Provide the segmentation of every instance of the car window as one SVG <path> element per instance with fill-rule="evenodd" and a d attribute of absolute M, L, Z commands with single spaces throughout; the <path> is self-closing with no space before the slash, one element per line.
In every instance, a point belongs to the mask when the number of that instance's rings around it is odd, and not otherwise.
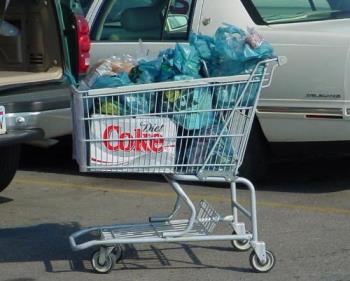
<path fill-rule="evenodd" d="M 105 2 L 92 28 L 91 36 L 94 41 L 116 41 L 129 42 L 141 40 L 146 41 L 175 40 L 185 40 L 188 36 L 192 6 L 192 0 L 116 0 Z"/>
<path fill-rule="evenodd" d="M 346 18 L 350 17 L 350 0 L 292 0 L 294 1 L 286 0 L 251 0 L 251 4 L 255 7 L 257 11 L 265 22 L 269 24 L 295 22 L 300 22 Z"/>

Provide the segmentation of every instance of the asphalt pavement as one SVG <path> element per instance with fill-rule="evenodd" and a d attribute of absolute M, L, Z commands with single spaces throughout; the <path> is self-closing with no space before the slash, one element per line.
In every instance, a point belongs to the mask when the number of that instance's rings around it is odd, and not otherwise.
<path fill-rule="evenodd" d="M 9 188 L 0 194 L 0 281 L 69 280 L 143 280 L 147 281 L 182 280 L 303 280 L 350 281 L 350 187 L 349 158 L 333 159 L 316 159 L 275 163 L 266 181 L 257 185 L 259 236 L 275 254 L 277 259 L 276 267 L 267 274 L 253 273 L 249 263 L 249 252 L 234 252 L 229 241 L 220 242 L 130 245 L 124 247 L 123 258 L 108 275 L 95 274 L 91 270 L 89 259 L 92 251 L 72 252 L 68 242 L 68 236 L 79 229 L 89 226 L 130 222 L 146 222 L 149 216 L 167 214 L 172 207 L 176 196 L 160 176 L 118 175 L 94 175 L 80 174 L 75 164 L 70 158 L 70 145 L 63 145 L 49 150 L 26 148 L 20 170 Z M 220 214 L 228 214 L 230 209 L 229 190 L 226 185 L 212 185 L 200 186 L 186 183 L 185 188 L 197 205 L 201 199 L 207 199 Z M 249 203 L 249 192 L 240 187 L 238 193 L 243 204 Z M 218 227 L 218 233 L 227 233 L 228 229 Z M 187 211 L 179 214 L 186 217 Z"/>

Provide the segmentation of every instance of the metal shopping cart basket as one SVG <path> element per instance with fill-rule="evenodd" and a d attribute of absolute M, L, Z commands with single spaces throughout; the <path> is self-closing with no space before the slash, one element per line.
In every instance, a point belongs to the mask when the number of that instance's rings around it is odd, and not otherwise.
<path fill-rule="evenodd" d="M 82 172 L 135 173 L 162 174 L 177 194 L 175 205 L 169 216 L 149 218 L 149 223 L 137 224 L 121 224 L 88 228 L 72 234 L 69 239 L 73 250 L 81 250 L 93 247 L 99 248 L 93 254 L 91 260 L 93 269 L 100 273 L 108 273 L 121 256 L 122 244 L 207 241 L 230 241 L 235 249 L 240 251 L 253 250 L 250 256 L 250 264 L 256 272 L 267 272 L 273 268 L 275 261 L 273 253 L 267 250 L 264 242 L 258 240 L 256 201 L 255 189 L 252 183 L 244 178 L 238 177 L 238 169 L 242 162 L 261 89 L 269 86 L 275 68 L 283 62 L 280 57 L 259 62 L 250 74 L 234 76 L 159 83 L 83 91 L 73 90 L 73 112 L 75 157 Z M 223 217 L 206 201 L 201 201 L 197 209 L 180 184 L 181 181 L 230 182 L 232 213 Z M 250 192 L 251 205 L 249 210 L 237 201 L 236 183 L 244 184 Z M 228 224 L 233 231 L 226 235 L 217 234 L 215 230 L 218 224 Z M 188 207 L 190 215 L 188 219 L 177 219 L 182 204 Z M 249 229 L 237 219 L 239 211 L 249 219 Z"/>

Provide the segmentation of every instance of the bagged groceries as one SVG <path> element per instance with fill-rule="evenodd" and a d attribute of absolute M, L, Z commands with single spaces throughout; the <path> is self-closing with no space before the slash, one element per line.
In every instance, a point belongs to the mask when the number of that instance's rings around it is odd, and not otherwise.
<path fill-rule="evenodd" d="M 173 112 L 170 117 L 173 119 L 176 124 L 188 130 L 194 130 L 202 128 L 209 125 L 213 121 L 212 104 L 212 96 L 210 92 L 205 90 L 205 88 L 196 88 L 189 90 L 176 90 L 164 91 L 162 97 L 162 112 Z M 176 76 L 173 80 L 191 80 L 191 77 L 185 76 Z"/>
<path fill-rule="evenodd" d="M 232 108 L 235 106 L 243 107 L 255 105 L 254 104 L 256 98 L 256 94 L 258 91 L 259 84 L 257 83 L 251 82 L 246 90 L 246 95 L 242 95 L 245 88 L 243 84 L 237 85 L 232 85 L 225 87 L 219 88 L 214 91 L 213 98 L 213 104 L 220 108 Z"/>
<path fill-rule="evenodd" d="M 143 94 L 135 94 L 121 95 L 117 98 L 107 98 L 100 102 L 95 110 L 97 113 L 109 115 L 129 116 L 149 113 L 154 112 L 155 96 L 153 93 L 147 93 Z M 98 103 L 99 101 L 95 102 Z"/>
<path fill-rule="evenodd" d="M 158 82 L 171 81 L 176 77 L 182 77 L 201 78 L 201 64 L 205 63 L 209 70 L 209 76 L 213 77 L 227 75 L 233 75 L 251 72 L 253 68 L 259 60 L 262 60 L 273 56 L 273 47 L 261 37 L 254 29 L 250 29 L 246 32 L 232 25 L 226 25 L 217 29 L 216 34 L 212 37 L 199 34 L 190 34 L 189 39 L 189 44 L 181 44 L 177 43 L 174 49 L 168 49 L 161 52 L 157 58 L 152 59 L 144 55 L 139 58 L 134 58 L 128 55 L 119 56 L 115 56 L 101 61 L 92 67 L 81 86 L 82 89 L 112 87 L 136 84 L 142 84 Z M 143 45 L 140 42 L 140 51 L 144 49 Z"/>
<path fill-rule="evenodd" d="M 176 44 L 174 56 L 174 65 L 180 74 L 190 76 L 195 78 L 199 78 L 200 62 L 200 57 L 198 52 L 194 46 L 182 44 Z"/>
<path fill-rule="evenodd" d="M 97 98 L 93 108 L 89 106 L 90 116 L 107 119 L 107 126 L 103 127 L 104 122 L 91 121 L 91 138 L 102 139 L 104 143 L 91 142 L 91 162 L 96 165 L 128 166 L 132 167 L 139 166 L 147 170 L 145 166 L 157 166 L 157 173 L 162 165 L 164 172 L 175 171 L 174 166 L 181 170 L 189 164 L 195 170 L 205 164 L 205 169 L 216 171 L 233 163 L 237 157 L 235 147 L 239 145 L 227 128 L 225 120 L 234 107 L 244 108 L 254 106 L 260 83 L 252 81 L 249 85 L 240 83 L 217 87 L 203 86 L 172 90 L 152 90 L 155 92 L 143 92 L 119 94 L 112 97 Z M 90 70 L 80 87 L 81 90 L 116 87 L 170 81 L 179 81 L 210 77 L 227 76 L 251 73 L 259 61 L 273 56 L 273 48 L 253 28 L 246 32 L 232 25 L 226 25 L 219 28 L 213 37 L 199 34 L 190 34 L 189 44 L 176 44 L 175 48 L 161 51 L 156 59 L 143 55 L 139 59 L 126 55 L 109 58 L 101 61 Z"/>
<path fill-rule="evenodd" d="M 161 72 L 162 61 L 159 59 L 154 59 L 156 60 L 144 61 L 140 61 L 137 66 L 134 67 L 131 71 L 129 75 L 132 81 L 137 84 L 144 84 L 158 82 L 159 80 L 159 76 Z"/>
<path fill-rule="evenodd" d="M 124 56 L 118 57 L 114 56 L 110 58 L 100 61 L 90 69 L 84 80 L 81 82 L 80 87 L 81 90 L 102 88 L 123 86 L 132 84 L 129 75 L 130 71 L 132 70 L 136 63 L 136 62 L 132 57 L 127 55 L 122 55 Z"/>
<path fill-rule="evenodd" d="M 229 133 L 223 122 L 219 122 L 209 127 L 205 127 L 201 130 L 195 131 L 194 135 L 198 137 L 193 138 L 190 144 L 186 147 L 185 154 L 187 164 L 198 164 L 202 165 L 206 163 L 207 158 L 209 157 L 207 164 L 213 163 L 222 165 L 229 164 L 233 163 L 234 152 L 234 148 L 232 142 L 232 138 Z M 218 167 L 207 167 L 207 169 L 218 170 Z M 218 140 L 216 136 L 222 134 L 224 135 Z M 198 136 L 206 136 L 201 138 Z"/>
<path fill-rule="evenodd" d="M 236 27 L 231 25 L 226 25 L 217 29 L 214 37 L 192 34 L 190 37 L 190 44 L 196 48 L 201 57 L 207 64 L 211 77 L 234 75 L 251 72 L 254 67 L 259 60 L 265 59 L 273 56 L 273 47 L 267 42 L 253 29 L 248 29 L 248 34 Z"/>

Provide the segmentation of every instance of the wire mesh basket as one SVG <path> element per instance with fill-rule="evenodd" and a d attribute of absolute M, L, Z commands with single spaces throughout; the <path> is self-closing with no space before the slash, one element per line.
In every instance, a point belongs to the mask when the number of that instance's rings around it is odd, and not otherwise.
<path fill-rule="evenodd" d="M 103 89 L 83 91 L 74 90 L 73 100 L 74 122 L 75 156 L 79 163 L 82 171 L 97 172 L 152 173 L 216 176 L 226 175 L 232 177 L 236 172 L 242 161 L 253 116 L 266 72 L 265 64 L 260 64 L 252 74 L 234 76 L 159 83 L 121 87 L 113 89 Z"/>

